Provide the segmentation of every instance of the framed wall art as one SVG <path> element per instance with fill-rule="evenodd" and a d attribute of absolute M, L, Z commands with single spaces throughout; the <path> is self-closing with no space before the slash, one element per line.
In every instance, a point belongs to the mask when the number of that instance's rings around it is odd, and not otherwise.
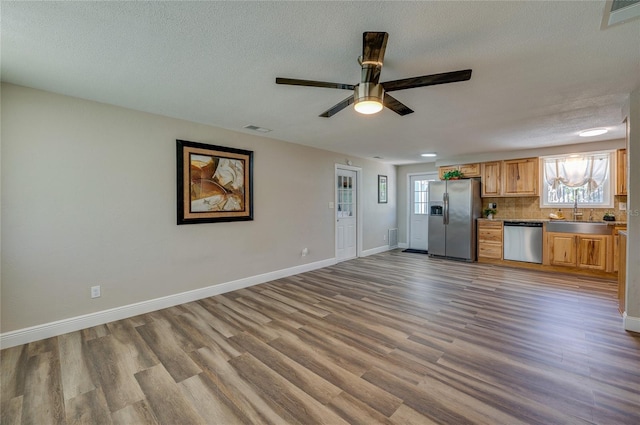
<path fill-rule="evenodd" d="M 387 187 L 387 176 L 385 175 L 378 175 L 378 203 L 387 203 L 388 188 Z"/>
<path fill-rule="evenodd" d="M 253 151 L 244 150 L 181 140 L 176 140 L 177 156 L 177 225 L 188 224 L 253 220 Z"/>

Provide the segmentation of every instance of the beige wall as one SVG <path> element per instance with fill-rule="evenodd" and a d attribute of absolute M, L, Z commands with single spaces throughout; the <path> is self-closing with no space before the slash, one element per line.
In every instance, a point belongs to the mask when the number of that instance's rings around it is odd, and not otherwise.
<path fill-rule="evenodd" d="M 334 199 L 334 164 L 346 162 L 346 156 L 275 140 L 6 84 L 2 86 L 1 305 L 2 332 L 12 331 L 271 272 L 334 258 L 334 211 L 328 207 Z M 254 221 L 176 226 L 176 139 L 254 150 Z M 384 248 L 387 229 L 396 227 L 396 167 L 351 157 L 354 166 L 362 168 L 363 250 Z M 377 204 L 377 174 L 389 176 L 389 203 Z M 102 286 L 102 298 L 90 299 L 89 288 L 94 285 Z M 309 248 L 309 256 L 300 256 L 303 247 Z"/>

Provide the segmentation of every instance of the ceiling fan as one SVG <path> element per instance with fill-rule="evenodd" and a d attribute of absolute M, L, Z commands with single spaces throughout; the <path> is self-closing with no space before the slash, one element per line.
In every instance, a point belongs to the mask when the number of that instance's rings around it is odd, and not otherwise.
<path fill-rule="evenodd" d="M 320 117 L 331 117 L 351 104 L 355 104 L 354 108 L 358 113 L 371 114 L 379 112 L 385 106 L 398 114 L 402 116 L 415 112 L 408 107 L 387 93 L 393 91 L 470 80 L 472 69 L 409 78 L 379 83 L 388 37 L 388 32 L 363 32 L 363 53 L 357 60 L 361 66 L 361 82 L 357 85 L 276 77 L 276 84 L 293 85 L 351 90 L 355 93 L 321 114 Z"/>

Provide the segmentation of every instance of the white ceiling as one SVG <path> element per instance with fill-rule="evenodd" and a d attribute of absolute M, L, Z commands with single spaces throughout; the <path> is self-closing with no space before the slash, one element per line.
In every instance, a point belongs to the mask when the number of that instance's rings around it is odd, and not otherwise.
<path fill-rule="evenodd" d="M 381 157 L 386 162 L 397 164 L 425 161 L 419 153 L 436 151 L 440 160 L 461 155 L 583 143 L 576 132 L 591 127 L 609 127 L 611 133 L 588 140 L 599 141 L 624 137 L 621 108 L 631 91 L 640 86 L 640 19 L 601 29 L 605 1 L 387 2 L 17 2 L 1 2 L 1 39 L 2 81 L 254 134 L 242 128 L 250 124 L 274 130 L 266 136 L 364 158 Z M 374 116 L 359 115 L 350 107 L 328 119 L 317 116 L 351 94 L 344 90 L 275 85 L 275 76 L 357 84 L 361 74 L 357 60 L 362 48 L 363 31 L 387 31 L 389 36 L 381 81 L 391 80 L 471 68 L 474 72 L 470 81 L 394 92 L 394 96 L 416 112 L 402 117 L 386 109 Z"/>

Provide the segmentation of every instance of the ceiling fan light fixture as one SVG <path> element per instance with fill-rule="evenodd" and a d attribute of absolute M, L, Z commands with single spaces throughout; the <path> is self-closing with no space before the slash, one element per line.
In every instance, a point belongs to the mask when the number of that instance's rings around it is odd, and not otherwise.
<path fill-rule="evenodd" d="M 354 94 L 354 108 L 358 113 L 365 114 L 374 114 L 381 111 L 383 108 L 383 102 L 384 90 L 381 84 L 361 83 L 355 87 Z"/>

